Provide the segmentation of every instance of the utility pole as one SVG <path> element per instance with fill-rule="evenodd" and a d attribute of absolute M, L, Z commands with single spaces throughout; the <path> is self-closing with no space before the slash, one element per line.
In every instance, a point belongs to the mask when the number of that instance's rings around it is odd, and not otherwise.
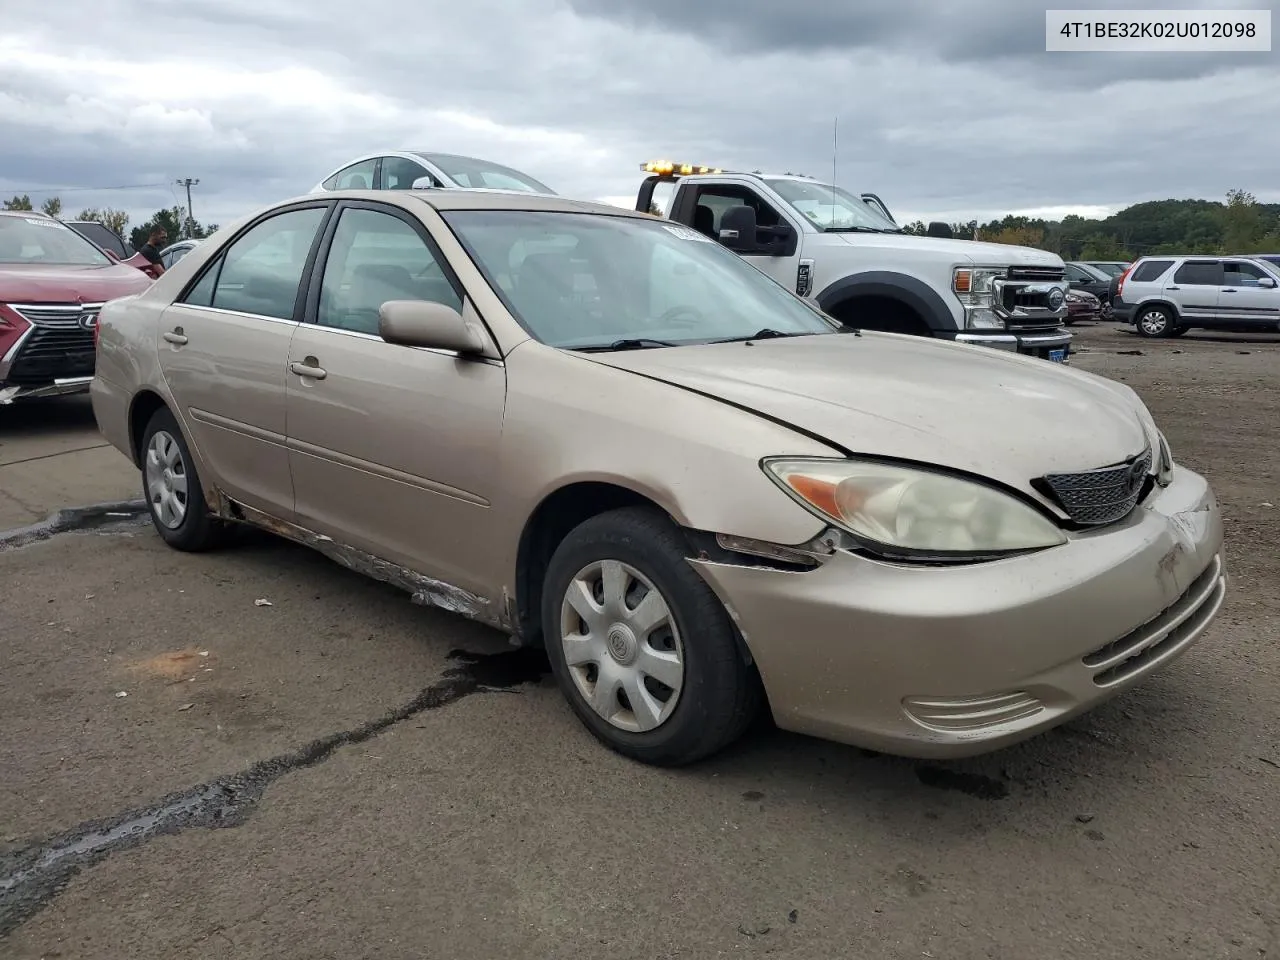
<path fill-rule="evenodd" d="M 187 200 L 187 213 L 185 234 L 187 239 L 192 239 L 194 220 L 191 203 L 191 190 L 192 186 L 200 184 L 200 180 L 191 178 L 183 178 L 176 181 L 177 185 L 185 187 Z"/>

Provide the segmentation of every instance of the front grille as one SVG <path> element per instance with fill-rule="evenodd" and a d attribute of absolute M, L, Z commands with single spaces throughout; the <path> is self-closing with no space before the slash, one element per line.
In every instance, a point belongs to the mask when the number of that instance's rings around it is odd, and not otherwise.
<path fill-rule="evenodd" d="M 1160 661 L 1169 657 L 1188 644 L 1206 627 L 1219 608 L 1225 595 L 1225 579 L 1221 555 L 1216 555 L 1208 566 L 1175 603 L 1150 620 L 1123 637 L 1095 650 L 1082 658 L 1082 663 L 1094 672 L 1093 681 L 1099 687 L 1111 686 L 1132 677 Z"/>
<path fill-rule="evenodd" d="M 10 305 L 13 310 L 33 325 L 31 330 L 24 338 L 11 364 L 7 380 L 13 384 L 31 386 L 46 384 L 58 379 L 92 376 L 95 368 L 94 326 L 102 303 L 80 304 Z"/>
<path fill-rule="evenodd" d="M 1010 329 L 1056 328 L 1064 317 L 1063 303 L 1060 298 L 1056 307 L 1050 298 L 1063 296 L 1051 285 L 1064 283 L 1065 270 L 1049 267 L 1012 266 L 1008 268 L 1005 278 L 996 282 L 994 288 L 998 298 L 997 307 Z"/>
<path fill-rule="evenodd" d="M 1077 473 L 1048 474 L 1043 479 L 1043 484 L 1071 519 L 1078 524 L 1092 526 L 1107 524 L 1120 520 L 1132 511 L 1147 489 L 1152 462 L 1152 450 L 1148 447 L 1142 454 L 1121 464 Z"/>

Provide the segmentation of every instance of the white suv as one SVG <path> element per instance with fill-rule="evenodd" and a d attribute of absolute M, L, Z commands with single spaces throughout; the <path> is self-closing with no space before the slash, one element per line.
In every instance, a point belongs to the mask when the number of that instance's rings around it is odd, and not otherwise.
<path fill-rule="evenodd" d="M 1280 270 L 1263 260 L 1243 257 L 1180 256 L 1142 257 L 1119 280 L 1112 310 L 1116 320 L 1134 325 L 1139 334 L 1146 337 L 1176 337 L 1193 328 L 1208 328 L 1239 332 L 1280 332 Z"/>

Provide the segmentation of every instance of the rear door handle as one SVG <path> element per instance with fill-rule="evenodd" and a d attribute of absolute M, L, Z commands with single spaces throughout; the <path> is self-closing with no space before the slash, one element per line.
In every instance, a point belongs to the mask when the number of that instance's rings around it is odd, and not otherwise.
<path fill-rule="evenodd" d="M 163 339 L 172 344 L 179 345 L 184 345 L 188 343 L 188 338 L 184 335 L 182 327 L 177 327 L 173 330 L 162 333 Z"/>
<path fill-rule="evenodd" d="M 319 367 L 314 357 L 308 357 L 306 362 L 292 362 L 290 368 L 293 373 L 301 377 L 319 380 L 325 379 L 327 372 L 323 368 Z"/>
<path fill-rule="evenodd" d="M 1180 287 L 1176 286 L 1170 286 L 1165 289 L 1172 291 L 1175 291 L 1180 290 Z"/>
<path fill-rule="evenodd" d="M 1233 293 L 1238 292 L 1235 288 L 1223 288 L 1221 292 L 1226 293 Z"/>

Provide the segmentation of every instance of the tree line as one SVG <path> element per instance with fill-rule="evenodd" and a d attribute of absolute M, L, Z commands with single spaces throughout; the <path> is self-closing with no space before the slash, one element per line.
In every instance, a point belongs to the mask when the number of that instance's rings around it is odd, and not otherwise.
<path fill-rule="evenodd" d="M 184 208 L 179 206 L 158 210 L 149 219 L 135 227 L 126 235 L 131 217 L 123 211 L 108 207 L 83 209 L 74 217 L 63 217 L 64 208 L 61 198 L 54 196 L 42 201 L 40 210 L 50 216 L 62 219 L 97 221 L 105 225 L 114 232 L 131 243 L 135 250 L 144 245 L 153 229 L 163 227 L 171 241 L 186 237 L 189 225 L 191 238 L 201 239 L 210 235 L 218 229 L 218 224 L 202 224 L 187 216 Z M 28 195 L 15 196 L 1 202 L 4 210 L 15 211 L 33 211 L 35 207 Z"/>
<path fill-rule="evenodd" d="M 1150 201 L 1129 206 L 1104 219 L 1093 219 L 1070 215 L 1059 221 L 1010 215 L 981 224 L 975 221 L 950 225 L 955 237 L 1034 247 L 1055 253 L 1067 260 L 1103 260 L 1130 261 L 1144 255 L 1167 254 L 1219 255 L 1280 252 L 1280 204 L 1259 203 L 1254 195 L 1238 188 L 1228 192 L 1225 202 L 1195 199 Z M 926 225 L 918 221 L 903 228 L 906 232 L 925 235 Z"/>

